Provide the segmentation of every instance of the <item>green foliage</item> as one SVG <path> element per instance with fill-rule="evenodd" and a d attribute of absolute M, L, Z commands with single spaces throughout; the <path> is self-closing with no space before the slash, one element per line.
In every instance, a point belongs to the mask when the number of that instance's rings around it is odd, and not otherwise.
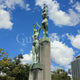
<path fill-rule="evenodd" d="M 22 54 L 19 54 L 18 56 L 19 60 L 21 58 L 23 58 Z"/>
<path fill-rule="evenodd" d="M 14 57 L 14 60 L 13 60 L 10 58 L 8 58 L 8 52 L 5 52 L 3 48 L 2 50 L 0 47 L 0 72 L 6 73 L 6 75 L 2 75 L 2 77 L 0 74 L 0 80 L 28 80 L 29 78 L 29 70 L 30 66 L 27 64 L 24 65 L 20 63 L 22 62 L 19 60 L 23 58 L 22 54 L 17 55 L 19 56 Z M 57 70 L 52 72 L 51 79 L 52 80 L 70 80 L 70 76 L 69 78 L 68 73 L 70 73 L 70 70 L 67 71 L 69 72 L 65 72 L 63 69 L 59 69 Z"/>
<path fill-rule="evenodd" d="M 69 78 L 67 71 L 66 73 L 63 69 L 59 69 L 57 70 L 52 72 L 51 79 L 52 80 L 70 80 L 70 76 Z"/>
<path fill-rule="evenodd" d="M 13 60 L 10 58 L 8 58 L 8 52 L 5 52 L 3 48 L 2 50 L 0 47 L 0 72 L 6 73 L 6 75 L 0 75 L 0 80 L 28 80 L 29 74 L 29 65 L 27 64 L 23 65 L 23 63 L 22 65 L 20 59 L 24 58 L 23 57 L 22 54 L 17 55 L 19 56 L 14 57 L 14 60 Z"/>
<path fill-rule="evenodd" d="M 0 59 L 7 59 L 8 58 L 8 54 L 7 53 L 9 52 L 5 52 L 3 48 L 2 50 L 0 47 Z"/>

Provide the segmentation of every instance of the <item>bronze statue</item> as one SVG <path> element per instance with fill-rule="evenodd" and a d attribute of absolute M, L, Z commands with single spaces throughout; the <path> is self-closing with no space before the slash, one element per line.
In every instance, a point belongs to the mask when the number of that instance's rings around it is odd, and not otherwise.
<path fill-rule="evenodd" d="M 32 61 L 33 65 L 35 63 L 39 63 L 39 40 L 38 40 L 41 28 L 39 24 L 37 22 L 35 26 L 35 23 L 34 26 L 34 32 L 33 30 L 34 34 L 32 37 L 33 41 L 32 52 L 33 56 L 32 59 L 33 63 Z M 40 29 L 35 29 L 36 25 L 38 26 L 39 28 Z"/>
<path fill-rule="evenodd" d="M 42 16 L 43 20 L 42 23 L 43 35 L 45 38 L 45 34 L 46 32 L 46 37 L 48 37 L 48 20 L 47 11 L 47 7 L 44 3 L 43 13 L 42 11 Z"/>
<path fill-rule="evenodd" d="M 39 63 L 40 59 L 39 54 L 39 40 L 38 40 L 41 28 L 39 24 L 37 22 L 35 26 L 35 23 L 34 26 L 34 30 L 33 31 L 34 35 L 32 37 L 33 42 L 32 51 L 33 57 L 32 55 L 32 59 L 33 63 L 32 61 L 33 65 L 35 63 Z M 42 14 L 43 21 L 42 22 L 43 35 L 45 38 L 45 34 L 46 32 L 46 37 L 48 37 L 48 20 L 47 11 L 47 7 L 44 3 L 44 6 Z M 40 29 L 35 29 L 36 25 L 38 26 L 39 28 Z"/>

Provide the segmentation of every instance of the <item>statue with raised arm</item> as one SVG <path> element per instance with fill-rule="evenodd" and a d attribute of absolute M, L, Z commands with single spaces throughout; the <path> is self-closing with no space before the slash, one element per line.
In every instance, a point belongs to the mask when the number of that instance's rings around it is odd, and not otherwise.
<path fill-rule="evenodd" d="M 33 33 L 34 35 L 32 37 L 33 42 L 32 51 L 32 63 L 34 64 L 35 63 L 39 63 L 39 40 L 38 40 L 41 28 L 37 22 L 35 26 L 35 23 L 34 25 L 34 29 Z M 36 25 L 38 26 L 39 28 L 40 29 L 35 29 Z"/>
<path fill-rule="evenodd" d="M 47 7 L 44 3 L 44 7 L 42 12 L 42 16 L 43 20 L 42 23 L 43 35 L 45 38 L 45 34 L 46 32 L 46 37 L 48 37 L 48 18 L 47 11 Z"/>

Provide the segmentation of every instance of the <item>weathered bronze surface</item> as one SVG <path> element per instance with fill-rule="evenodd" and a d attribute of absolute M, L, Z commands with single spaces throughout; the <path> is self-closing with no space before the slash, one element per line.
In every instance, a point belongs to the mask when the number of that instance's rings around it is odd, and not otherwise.
<path fill-rule="evenodd" d="M 42 11 L 42 16 L 43 20 L 42 23 L 43 35 L 45 38 L 45 34 L 46 32 L 46 37 L 48 37 L 48 18 L 47 11 L 47 7 L 44 3 L 43 13 Z"/>
<path fill-rule="evenodd" d="M 32 37 L 33 41 L 32 52 L 33 56 L 32 57 L 32 63 L 34 64 L 35 63 L 39 63 L 39 40 L 38 40 L 41 28 L 37 22 L 35 26 L 35 23 L 34 26 L 34 32 L 33 30 L 34 35 Z M 39 28 L 40 29 L 35 29 L 36 25 L 38 26 Z"/>

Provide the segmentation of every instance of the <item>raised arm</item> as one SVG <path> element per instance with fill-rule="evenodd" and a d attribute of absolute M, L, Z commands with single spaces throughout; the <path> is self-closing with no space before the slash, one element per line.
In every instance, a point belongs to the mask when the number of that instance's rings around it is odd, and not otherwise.
<path fill-rule="evenodd" d="M 36 25 L 34 24 L 33 25 L 35 30 Z"/>
<path fill-rule="evenodd" d="M 34 40 L 34 36 L 32 36 L 32 40 Z"/>
<path fill-rule="evenodd" d="M 41 28 L 39 24 L 37 22 L 36 24 L 39 28 L 38 32 L 40 33 Z"/>

